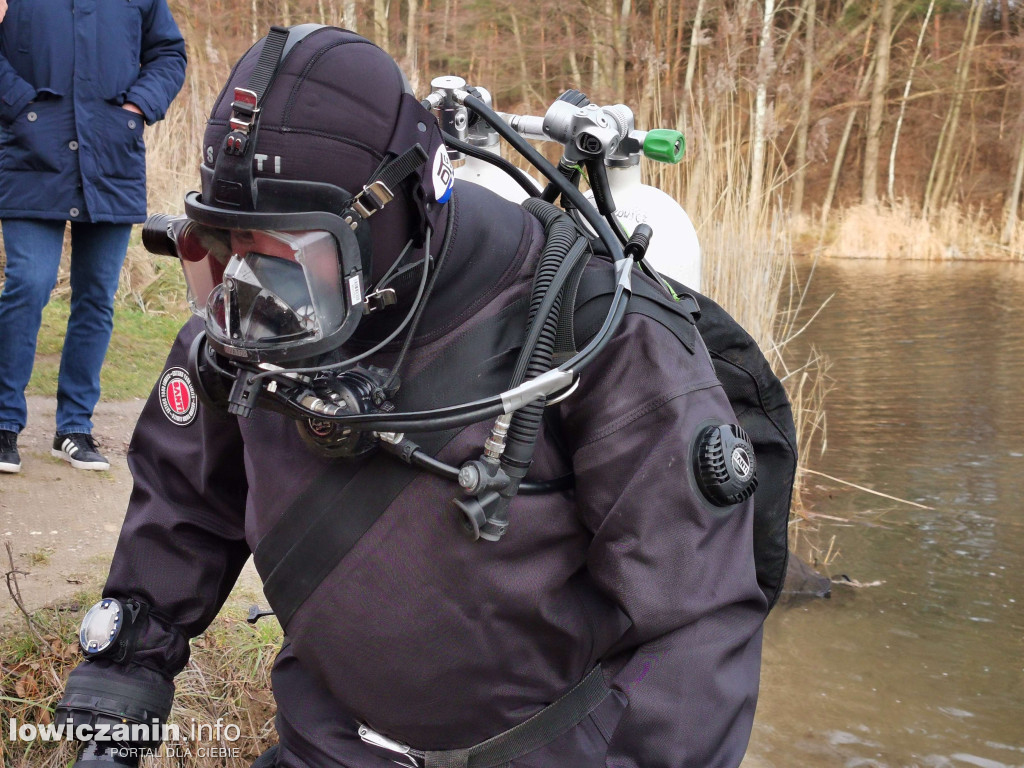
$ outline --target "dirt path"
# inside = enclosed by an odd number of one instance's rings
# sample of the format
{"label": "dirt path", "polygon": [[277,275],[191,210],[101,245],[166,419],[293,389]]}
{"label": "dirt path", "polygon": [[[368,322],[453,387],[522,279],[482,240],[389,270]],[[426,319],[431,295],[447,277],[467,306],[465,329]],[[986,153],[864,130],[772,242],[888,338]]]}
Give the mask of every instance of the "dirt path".
{"label": "dirt path", "polygon": [[[29,397],[29,424],[18,439],[23,469],[18,475],[0,474],[0,540],[10,541],[19,572],[18,581],[25,606],[30,611],[69,597],[85,589],[98,590],[102,585],[117,539],[132,486],[126,460],[127,447],[144,400],[99,403],[94,416],[94,435],[111,463],[111,470],[102,472],[75,470],[67,463],[50,455],[54,426],[55,403],[51,398]],[[0,626],[8,625],[19,613],[4,584],[0,583]],[[259,585],[250,561],[242,579],[249,587]],[[0,574],[9,571],[6,551],[0,545]]]}

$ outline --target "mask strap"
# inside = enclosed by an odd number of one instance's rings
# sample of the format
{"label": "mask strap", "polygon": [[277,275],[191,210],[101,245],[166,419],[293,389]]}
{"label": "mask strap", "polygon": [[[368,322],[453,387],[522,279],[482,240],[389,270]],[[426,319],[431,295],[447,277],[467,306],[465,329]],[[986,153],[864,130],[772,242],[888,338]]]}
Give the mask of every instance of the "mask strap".
{"label": "mask strap", "polygon": [[416,143],[402,154],[380,167],[357,195],[352,199],[351,206],[366,220],[394,199],[396,189],[407,177],[419,170],[427,161],[426,149]]}
{"label": "mask strap", "polygon": [[214,196],[217,202],[242,210],[254,210],[256,206],[256,193],[252,170],[255,137],[258,132],[262,98],[272,83],[286,51],[319,27],[315,25],[301,25],[291,29],[274,26],[267,35],[255,67],[249,79],[247,88],[235,87],[232,114],[229,121],[231,130],[225,138],[223,148],[217,158],[214,174],[215,178]]}

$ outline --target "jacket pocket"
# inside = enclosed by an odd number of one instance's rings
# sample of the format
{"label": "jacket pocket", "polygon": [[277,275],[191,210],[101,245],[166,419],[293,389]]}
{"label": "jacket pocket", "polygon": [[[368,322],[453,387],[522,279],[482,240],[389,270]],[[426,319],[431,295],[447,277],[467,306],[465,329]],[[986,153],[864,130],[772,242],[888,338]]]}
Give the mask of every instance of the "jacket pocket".
{"label": "jacket pocket", "polygon": [[103,102],[96,106],[97,113],[95,115],[99,129],[98,133],[99,145],[96,151],[96,158],[102,175],[125,179],[136,180],[142,178],[145,172],[144,119],[142,116],[114,104]]}
{"label": "jacket pocket", "polygon": [[56,172],[60,171],[61,127],[61,108],[60,99],[48,99],[29,103],[7,128],[0,130],[0,168],[6,171],[29,171]]}

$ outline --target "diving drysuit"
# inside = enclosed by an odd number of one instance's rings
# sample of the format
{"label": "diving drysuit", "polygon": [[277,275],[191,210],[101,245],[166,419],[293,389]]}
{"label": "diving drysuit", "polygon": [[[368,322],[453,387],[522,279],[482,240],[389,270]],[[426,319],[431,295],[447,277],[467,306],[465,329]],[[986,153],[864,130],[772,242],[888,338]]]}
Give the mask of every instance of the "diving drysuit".
{"label": "diving drysuit", "polygon": [[[600,359],[584,371],[578,391],[557,406],[557,439],[548,428],[540,439],[530,476],[543,480],[573,471],[576,490],[515,498],[508,533],[496,544],[467,540],[452,512],[453,484],[421,472],[291,617],[273,675],[281,767],[385,768],[395,756],[358,738],[357,723],[418,749],[450,749],[474,745],[523,721],[563,694],[599,663],[613,691],[579,726],[510,764],[514,767],[736,766],[747,745],[756,700],[765,602],[754,575],[750,500],[724,513],[708,505],[688,479],[687,464],[698,427],[712,419],[730,423],[735,418],[697,333],[691,351],[652,318],[630,313]],[[135,485],[104,595],[148,602],[150,615],[124,675],[175,676],[188,659],[188,639],[204,631],[222,605],[251,551],[258,548],[293,501],[303,493],[314,513],[339,464],[312,454],[288,417],[258,409],[247,419],[200,405],[189,423],[172,420],[156,390],[142,412],[128,455]],[[442,275],[402,372],[407,386],[425,369],[448,379],[456,393],[463,373],[437,364],[468,330],[492,319],[527,293],[544,237],[538,220],[475,185],[458,184],[451,205],[452,236]],[[464,429],[440,454],[455,466],[479,451],[489,424]],[[193,320],[180,332],[165,369],[185,368],[187,351],[201,324]],[[87,664],[91,675],[112,663],[99,660]],[[386,366],[395,355],[389,351],[372,362]],[[504,349],[494,349],[492,365],[502,365]],[[339,507],[330,512],[341,520],[351,511]]]}
{"label": "diving drysuit", "polygon": [[[512,497],[505,534],[496,542],[466,537],[458,484],[379,452],[356,459],[328,459],[300,434],[295,417],[268,408],[271,373],[279,390],[298,380],[284,357],[293,343],[351,360],[391,334],[416,300],[415,269],[396,279],[392,307],[380,289],[406,242],[414,245],[408,265],[433,255],[432,286],[405,356],[400,338],[362,363],[398,374],[398,412],[465,403],[505,392],[524,340],[534,278],[547,245],[545,225],[524,209],[467,182],[454,185],[436,122],[411,95],[391,57],[349,31],[308,26],[274,31],[237,65],[212,114],[204,144],[203,193],[186,196],[186,212],[203,254],[179,250],[186,271],[208,267],[205,333],[223,351],[275,367],[238,366],[227,409],[199,401],[218,402],[193,349],[205,327],[197,317],[182,330],[135,430],[128,457],[135,485],[102,600],[81,636],[92,659],[74,670],[58,712],[82,718],[164,718],[192,639],[212,622],[251,552],[287,638],[273,672],[281,768],[385,768],[392,765],[539,768],[725,768],[739,765],[749,737],[758,686],[761,628],[768,605],[755,576],[751,500],[713,504],[694,477],[695,447],[710,426],[736,422],[699,333],[682,308],[671,328],[634,303],[597,358],[581,369],[577,388],[546,409],[526,480],[535,483],[573,475],[573,489]],[[466,428],[408,435],[451,468],[478,457],[495,422],[489,419]],[[607,312],[582,306],[573,341],[580,350]],[[623,281],[610,263],[594,256],[582,280]],[[374,291],[378,310],[364,318],[364,287]],[[216,244],[231,241],[223,262],[212,262]]]}

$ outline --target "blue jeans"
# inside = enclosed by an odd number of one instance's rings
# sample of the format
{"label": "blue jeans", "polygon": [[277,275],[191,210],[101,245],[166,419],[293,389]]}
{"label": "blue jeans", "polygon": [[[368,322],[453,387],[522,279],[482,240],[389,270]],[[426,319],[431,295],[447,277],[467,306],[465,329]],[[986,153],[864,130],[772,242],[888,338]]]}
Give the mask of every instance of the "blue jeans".
{"label": "blue jeans", "polygon": [[[91,433],[93,410],[100,397],[100,372],[113,330],[113,302],[131,231],[131,224],[72,222],[71,291],[70,315],[62,351],[58,382],[56,432],[61,435],[77,432]],[[0,430],[20,432],[28,421],[25,389],[31,376],[42,312],[56,283],[66,222],[45,220],[7,219],[2,222],[6,261],[6,282],[0,295]]]}

